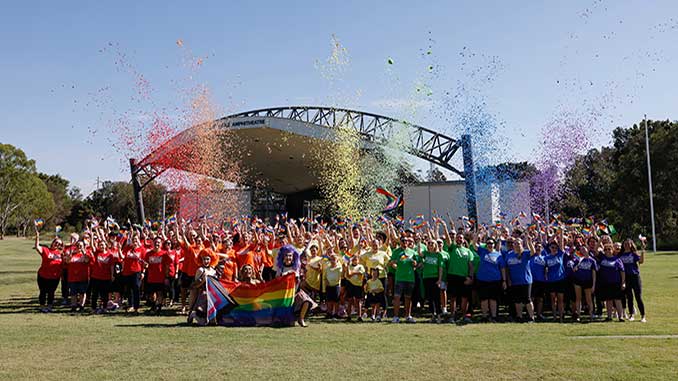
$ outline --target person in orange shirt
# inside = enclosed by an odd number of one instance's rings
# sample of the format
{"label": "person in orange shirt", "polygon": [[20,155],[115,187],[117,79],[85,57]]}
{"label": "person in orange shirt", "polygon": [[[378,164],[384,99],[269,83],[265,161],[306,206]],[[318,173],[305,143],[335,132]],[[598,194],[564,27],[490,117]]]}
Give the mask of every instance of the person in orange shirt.
{"label": "person in orange shirt", "polygon": [[182,272],[180,283],[181,287],[180,296],[182,307],[181,313],[186,315],[187,307],[187,291],[190,301],[193,297],[192,287],[197,269],[200,265],[198,256],[203,247],[201,238],[195,230],[191,229],[187,237],[185,232],[186,228],[183,224],[180,232],[177,224],[175,227],[175,234],[178,240],[181,250]]}
{"label": "person in orange shirt", "polygon": [[235,251],[232,247],[232,242],[229,237],[225,237],[222,241],[217,253],[219,257],[218,268],[221,280],[237,282],[238,278],[238,268],[236,262],[236,256]]}

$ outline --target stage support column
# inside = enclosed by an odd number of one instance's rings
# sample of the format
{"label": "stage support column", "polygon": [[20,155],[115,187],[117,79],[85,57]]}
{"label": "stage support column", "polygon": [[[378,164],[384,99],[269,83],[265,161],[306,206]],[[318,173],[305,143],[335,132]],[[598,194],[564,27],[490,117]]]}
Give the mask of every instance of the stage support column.
{"label": "stage support column", "polygon": [[465,186],[467,206],[468,217],[474,219],[478,222],[475,185],[475,176],[473,159],[471,137],[468,133],[461,136],[461,145],[463,157],[464,173]]}
{"label": "stage support column", "polygon": [[142,192],[142,188],[139,182],[138,173],[138,169],[134,158],[129,159],[130,163],[131,174],[131,178],[135,200],[136,208],[137,219],[139,224],[143,225],[145,220],[145,214],[143,200]]}

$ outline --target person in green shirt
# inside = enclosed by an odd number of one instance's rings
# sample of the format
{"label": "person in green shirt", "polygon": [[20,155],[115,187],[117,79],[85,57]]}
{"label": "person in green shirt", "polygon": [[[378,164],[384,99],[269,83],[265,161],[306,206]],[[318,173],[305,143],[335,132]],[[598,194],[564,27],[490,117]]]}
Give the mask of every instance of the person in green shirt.
{"label": "person in green shirt", "polygon": [[395,269],[395,281],[393,305],[394,309],[394,314],[393,323],[400,323],[399,313],[401,296],[404,298],[406,321],[409,323],[415,323],[415,319],[411,316],[412,300],[412,294],[414,289],[415,279],[415,271],[419,263],[417,253],[413,250],[414,240],[410,237],[402,236],[400,247],[394,250],[388,265]]}
{"label": "person in green shirt", "polygon": [[[473,257],[472,253],[468,248],[464,246],[465,240],[463,234],[456,234],[454,243],[445,249],[449,254],[449,258],[447,276],[447,285],[448,293],[451,299],[450,304],[450,312],[452,315],[449,322],[455,322],[454,315],[456,308],[456,300],[459,296],[461,300],[460,307],[460,317],[464,318],[464,322],[470,322],[469,317],[465,317],[468,307],[468,302],[471,295],[471,287],[473,283],[474,275],[474,270],[472,261]],[[439,280],[442,281],[442,271]]]}
{"label": "person in green shirt", "polygon": [[437,243],[433,238],[429,238],[427,242],[425,250],[423,252],[421,246],[418,247],[418,255],[420,256],[422,264],[422,274],[426,298],[428,301],[430,311],[432,315],[432,322],[439,322],[438,317],[441,312],[440,305],[440,288],[439,275],[442,264],[441,254],[439,253]]}
{"label": "person in green shirt", "polygon": [[448,252],[444,248],[444,240],[439,238],[436,243],[439,254],[440,252],[441,261],[441,265],[439,271],[439,279],[443,280],[438,284],[440,291],[440,295],[441,317],[447,315],[447,286],[446,277],[441,277],[442,274],[447,274],[447,269],[449,260],[449,256]]}

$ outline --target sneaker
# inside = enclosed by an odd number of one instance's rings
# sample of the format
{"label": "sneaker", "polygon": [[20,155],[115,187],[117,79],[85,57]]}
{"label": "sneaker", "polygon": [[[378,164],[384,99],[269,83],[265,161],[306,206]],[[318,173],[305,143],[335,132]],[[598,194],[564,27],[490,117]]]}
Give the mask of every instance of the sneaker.
{"label": "sneaker", "polygon": [[528,318],[527,321],[528,325],[529,324],[535,323],[535,319],[533,318]]}
{"label": "sneaker", "polygon": [[382,317],[381,316],[377,316],[376,319],[377,322],[381,322],[382,321]]}
{"label": "sneaker", "polygon": [[352,318],[350,315],[345,318],[346,322],[352,322]]}
{"label": "sneaker", "polygon": [[643,316],[640,321],[642,322],[640,323],[646,323],[647,321],[645,317]]}
{"label": "sneaker", "polygon": [[376,321],[376,318],[373,314],[370,318],[371,321],[374,322]]}
{"label": "sneaker", "polygon": [[192,324],[196,315],[195,312],[191,312],[188,317],[187,319],[187,323],[190,324]]}
{"label": "sneaker", "polygon": [[413,324],[417,322],[416,321],[412,316],[408,316],[406,319],[406,322],[409,323]]}
{"label": "sneaker", "polygon": [[463,318],[463,323],[467,324],[472,323],[472,320],[467,316]]}
{"label": "sneaker", "polygon": [[629,321],[634,321],[635,319],[634,315],[632,313],[628,318]]}
{"label": "sneaker", "polygon": [[357,322],[364,322],[364,320],[362,316],[361,316],[357,318]]}
{"label": "sneaker", "polygon": [[490,323],[497,323],[497,319],[494,317],[490,317],[489,320]]}
{"label": "sneaker", "polygon": [[622,316],[621,319],[620,317],[618,321],[621,322],[625,322],[625,320]]}
{"label": "sneaker", "polygon": [[610,322],[612,321],[612,317],[606,317],[604,321],[606,322]]}
{"label": "sneaker", "polygon": [[447,323],[452,324],[456,324],[456,322],[454,318],[454,317],[451,316],[447,321]]}
{"label": "sneaker", "polygon": [[40,312],[45,313],[49,312],[47,307],[44,307],[40,309]]}
{"label": "sneaker", "polygon": [[392,323],[400,323],[400,321],[399,317],[395,317],[392,319]]}

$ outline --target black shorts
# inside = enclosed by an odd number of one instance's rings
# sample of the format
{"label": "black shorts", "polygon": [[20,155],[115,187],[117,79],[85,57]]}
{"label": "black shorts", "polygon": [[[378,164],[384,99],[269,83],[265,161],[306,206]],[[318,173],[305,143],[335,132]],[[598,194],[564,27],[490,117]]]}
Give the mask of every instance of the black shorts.
{"label": "black shorts", "polygon": [[479,279],[476,283],[476,288],[478,296],[480,300],[486,300],[490,299],[492,300],[496,300],[500,297],[502,289],[501,287],[502,281],[479,281]]}
{"label": "black shorts", "polygon": [[341,279],[341,287],[346,288],[350,285],[350,282],[346,279]]}
{"label": "black shorts", "polygon": [[386,308],[386,304],[385,299],[384,292],[379,292],[381,293],[374,293],[376,294],[368,293],[367,295],[366,306],[379,305],[383,308]]}
{"label": "black shorts", "polygon": [[455,298],[458,296],[470,298],[472,286],[470,285],[465,285],[466,277],[455,275],[448,274],[447,279],[447,290],[448,294],[451,298]]}
{"label": "black shorts", "polygon": [[325,295],[328,302],[339,302],[340,286],[338,285],[336,286],[326,286]]}
{"label": "black shorts", "polygon": [[546,283],[544,282],[539,281],[535,281],[532,283],[531,292],[531,297],[532,299],[539,298],[544,298],[546,289]]}
{"label": "black shorts", "polygon": [[565,300],[569,301],[570,300],[574,300],[576,296],[575,293],[574,287],[574,283],[572,279],[566,279],[565,282]]}
{"label": "black shorts", "polygon": [[531,302],[531,284],[524,285],[515,285],[511,286],[510,291],[511,300],[515,303],[521,303],[525,304]]}
{"label": "black shorts", "polygon": [[191,287],[194,281],[194,278],[183,272],[180,272],[180,284],[181,288],[187,289]]}
{"label": "black shorts", "polygon": [[147,287],[145,289],[148,294],[153,293],[160,293],[165,291],[165,284],[163,283],[152,283],[148,282],[150,283],[146,283],[145,287]]}
{"label": "black shorts", "polygon": [[359,299],[363,298],[364,292],[363,287],[354,285],[349,282],[348,287],[347,285],[346,292],[347,292],[346,296],[350,298],[359,298]]}
{"label": "black shorts", "polygon": [[124,279],[122,275],[116,275],[112,281],[112,285],[110,291],[113,292],[122,293],[124,290],[125,285],[124,284]]}
{"label": "black shorts", "polygon": [[617,300],[621,300],[624,296],[620,284],[611,284],[601,283],[597,290],[597,295],[602,301]]}
{"label": "black shorts", "polygon": [[585,281],[579,280],[575,278],[573,281],[574,285],[576,285],[582,288],[583,289],[591,289],[593,285],[593,283],[592,279],[587,280]]}
{"label": "black shorts", "polygon": [[546,289],[548,293],[565,293],[566,291],[567,282],[566,278],[561,280],[552,282],[547,282],[546,285]]}

